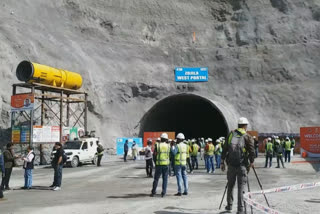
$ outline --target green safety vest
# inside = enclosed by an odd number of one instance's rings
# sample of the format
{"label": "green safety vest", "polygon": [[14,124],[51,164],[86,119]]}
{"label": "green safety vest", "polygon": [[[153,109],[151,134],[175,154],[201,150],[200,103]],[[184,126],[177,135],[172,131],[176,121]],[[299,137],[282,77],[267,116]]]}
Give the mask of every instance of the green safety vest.
{"label": "green safety vest", "polygon": [[269,142],[268,141],[267,146],[266,152],[273,152],[273,143]]}
{"label": "green safety vest", "polygon": [[206,150],[206,155],[213,156],[214,152],[214,145],[213,144],[209,144],[209,148],[207,152]]}
{"label": "green safety vest", "polygon": [[188,146],[183,143],[181,143],[177,145],[178,151],[178,152],[175,156],[175,165],[184,165],[184,166],[186,165],[187,153]]}
{"label": "green safety vest", "polygon": [[168,144],[164,142],[162,142],[157,145],[157,156],[156,165],[162,166],[166,166],[169,165],[170,162],[169,159],[170,148]]}
{"label": "green safety vest", "polygon": [[285,141],[285,150],[287,151],[291,151],[291,141]]}
{"label": "green safety vest", "polygon": [[222,152],[222,148],[220,143],[216,145],[216,149],[215,154],[217,155],[221,155]]}
{"label": "green safety vest", "polygon": [[197,144],[193,144],[192,149],[191,157],[192,156],[197,156],[198,154],[199,146]]}

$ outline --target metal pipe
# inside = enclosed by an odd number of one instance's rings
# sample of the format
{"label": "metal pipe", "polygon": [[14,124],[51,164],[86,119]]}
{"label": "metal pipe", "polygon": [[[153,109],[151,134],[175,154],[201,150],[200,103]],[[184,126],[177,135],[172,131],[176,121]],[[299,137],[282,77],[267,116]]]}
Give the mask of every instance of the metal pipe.
{"label": "metal pipe", "polygon": [[82,84],[82,78],[80,74],[73,72],[61,69],[59,69],[27,61],[21,61],[17,67],[16,71],[16,75],[19,80],[29,83],[34,83],[34,82],[63,88],[72,89],[76,90],[81,88]]}

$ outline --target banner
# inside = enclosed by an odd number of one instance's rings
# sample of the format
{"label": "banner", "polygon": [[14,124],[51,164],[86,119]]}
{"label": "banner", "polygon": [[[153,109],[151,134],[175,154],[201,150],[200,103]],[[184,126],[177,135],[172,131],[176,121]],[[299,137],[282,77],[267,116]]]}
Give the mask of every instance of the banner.
{"label": "banner", "polygon": [[311,157],[320,156],[320,127],[301,127],[300,130],[300,138],[301,148],[306,151],[308,152],[308,157]]}
{"label": "banner", "polygon": [[124,153],[124,145],[127,139],[128,141],[129,153],[131,153],[131,148],[134,141],[136,143],[138,147],[138,151],[143,148],[142,139],[143,138],[117,138],[116,142],[117,146],[117,155],[123,155]]}
{"label": "banner", "polygon": [[33,142],[36,143],[46,143],[59,142],[60,140],[60,127],[58,126],[33,126]]}
{"label": "banner", "polygon": [[33,110],[34,106],[34,94],[17,94],[19,95],[15,95],[11,96],[11,111],[14,112],[25,111],[29,110]]}
{"label": "banner", "polygon": [[156,143],[157,138],[160,138],[161,134],[165,132],[166,133],[168,134],[169,139],[175,139],[175,132],[168,132],[165,131],[161,132],[144,132],[143,144],[145,148],[147,146],[147,142],[149,139],[152,140],[154,146],[155,141]]}

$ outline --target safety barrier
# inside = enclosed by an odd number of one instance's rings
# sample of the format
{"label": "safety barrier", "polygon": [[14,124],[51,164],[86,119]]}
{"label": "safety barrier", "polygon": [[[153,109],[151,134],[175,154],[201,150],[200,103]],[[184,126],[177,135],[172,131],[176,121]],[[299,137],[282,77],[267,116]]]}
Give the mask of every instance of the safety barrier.
{"label": "safety barrier", "polygon": [[278,214],[282,213],[274,209],[267,207],[267,205],[263,205],[257,202],[252,199],[252,196],[257,195],[271,193],[287,192],[291,191],[295,191],[304,189],[308,189],[316,187],[320,187],[320,182],[312,182],[314,183],[296,184],[298,185],[287,186],[276,188],[260,191],[249,192],[245,194],[244,195],[244,199],[247,205],[250,205],[258,210],[268,214]]}

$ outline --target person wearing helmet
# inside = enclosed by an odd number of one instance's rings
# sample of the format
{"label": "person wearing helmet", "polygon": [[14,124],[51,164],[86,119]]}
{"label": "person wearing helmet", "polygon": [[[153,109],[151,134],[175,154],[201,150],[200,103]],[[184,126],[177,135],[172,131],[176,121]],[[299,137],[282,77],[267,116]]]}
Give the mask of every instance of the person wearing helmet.
{"label": "person wearing helmet", "polygon": [[189,168],[190,173],[193,173],[193,169],[191,163],[190,156],[191,150],[191,146],[189,145],[189,141],[184,141],[184,142],[187,146],[187,164]]}
{"label": "person wearing helmet", "polygon": [[208,143],[205,149],[206,156],[207,158],[206,162],[207,166],[206,164],[207,173],[214,173],[215,171],[213,159],[214,153],[214,146],[212,142],[212,139],[210,138],[208,138]]}
{"label": "person wearing helmet", "polygon": [[198,169],[198,153],[200,148],[196,142],[195,138],[193,141],[192,139],[192,143],[193,143],[191,147],[192,152],[191,153],[192,168],[194,169]]}
{"label": "person wearing helmet", "polygon": [[283,160],[283,156],[282,152],[283,150],[281,141],[278,139],[277,140],[276,138],[275,149],[277,156],[277,167],[275,168],[280,168],[280,160],[281,162],[281,163],[283,167],[284,168],[285,168]]}
{"label": "person wearing helmet", "polygon": [[291,150],[291,142],[289,137],[286,137],[285,144],[284,142],[285,148],[285,161],[286,163],[288,159],[289,164],[290,162],[291,156],[290,158]]}
{"label": "person wearing helmet", "polygon": [[169,158],[170,151],[170,147],[167,143],[168,139],[168,134],[166,133],[162,133],[161,136],[160,143],[157,144],[154,151],[155,155],[155,159],[156,165],[154,179],[150,197],[153,197],[156,193],[156,191],[158,184],[159,179],[161,175],[163,180],[162,185],[162,190],[161,195],[163,198],[166,194],[168,179],[168,167],[170,163]]}
{"label": "person wearing helmet", "polygon": [[206,170],[207,168],[207,158],[208,160],[205,149],[208,143],[208,141],[206,138],[203,150],[203,157],[204,161]]}
{"label": "person wearing helmet", "polygon": [[216,140],[215,151],[215,156],[216,164],[216,168],[220,169],[221,161],[221,155],[222,151],[221,140],[219,139]]}
{"label": "person wearing helmet", "polygon": [[255,155],[253,138],[247,133],[247,128],[249,123],[247,118],[241,117],[238,121],[238,129],[233,131],[229,134],[223,147],[222,155],[221,170],[224,171],[225,169],[225,165],[224,160],[228,164],[227,179],[228,180],[227,187],[227,205],[225,209],[228,211],[232,211],[233,199],[233,189],[235,185],[236,179],[238,184],[238,214],[244,213],[244,201],[243,199],[244,187],[247,181],[247,171],[249,171],[250,167],[253,167]]}
{"label": "person wearing helmet", "polygon": [[152,150],[152,141],[150,138],[147,142],[147,147],[145,149],[145,155],[146,165],[146,169],[147,177],[148,177],[152,178],[153,176],[152,177],[153,164],[152,155],[153,157]]}
{"label": "person wearing helmet", "polygon": [[132,147],[131,150],[132,148],[132,153],[133,161],[136,161],[138,153],[138,147],[135,141],[133,141]]}
{"label": "person wearing helmet", "polygon": [[274,151],[273,146],[272,139],[270,138],[268,138],[268,141],[265,146],[266,161],[265,162],[265,168],[267,168],[268,164],[268,159],[269,161],[269,168],[271,168],[272,164],[272,160]]}
{"label": "person wearing helmet", "polygon": [[[175,196],[188,195],[188,187],[187,168],[186,166],[187,162],[187,154],[188,146],[184,141],[185,137],[183,133],[179,133],[176,137],[177,141],[177,145],[176,146],[171,148],[171,152],[175,155],[175,168],[176,176],[177,180],[178,192]],[[183,180],[184,187],[184,191],[182,194],[182,182]]]}

